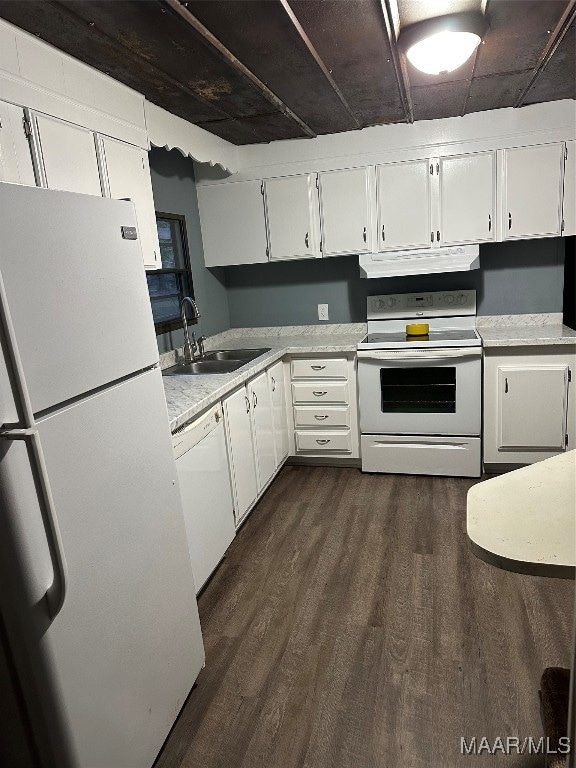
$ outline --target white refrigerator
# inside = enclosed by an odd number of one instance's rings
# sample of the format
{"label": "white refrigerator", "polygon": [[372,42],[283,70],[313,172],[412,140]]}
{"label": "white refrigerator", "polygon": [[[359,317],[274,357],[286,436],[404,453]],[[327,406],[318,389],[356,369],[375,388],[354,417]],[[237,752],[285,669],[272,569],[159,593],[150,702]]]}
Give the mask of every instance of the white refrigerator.
{"label": "white refrigerator", "polygon": [[0,729],[0,764],[49,768],[150,768],[204,664],[204,651],[152,318],[133,206],[130,202],[0,183],[0,480]]}

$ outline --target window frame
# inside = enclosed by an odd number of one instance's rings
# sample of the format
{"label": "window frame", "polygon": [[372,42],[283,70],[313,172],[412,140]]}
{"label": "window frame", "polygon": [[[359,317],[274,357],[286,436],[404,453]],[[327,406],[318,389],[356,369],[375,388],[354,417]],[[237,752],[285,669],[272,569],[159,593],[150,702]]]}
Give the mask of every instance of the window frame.
{"label": "window frame", "polygon": [[[181,300],[184,295],[190,295],[191,299],[195,299],[193,279],[190,260],[185,216],[180,214],[155,211],[155,216],[156,222],[160,219],[166,219],[179,222],[182,247],[182,253],[184,264],[184,268],[172,268],[146,269],[146,275],[172,274],[176,274],[180,287],[179,296]],[[154,322],[156,335],[160,335],[177,329],[182,327],[182,322],[180,317],[171,320],[167,320],[160,322]],[[182,286],[182,275],[187,276],[190,286],[190,290],[189,294],[184,294]],[[186,310],[188,319],[191,319],[191,310],[188,305]]]}

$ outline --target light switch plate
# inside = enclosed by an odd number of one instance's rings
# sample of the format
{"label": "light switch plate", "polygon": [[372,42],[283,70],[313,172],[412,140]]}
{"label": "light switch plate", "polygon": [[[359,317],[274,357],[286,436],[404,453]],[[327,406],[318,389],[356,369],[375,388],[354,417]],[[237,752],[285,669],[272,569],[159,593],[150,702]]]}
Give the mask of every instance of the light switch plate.
{"label": "light switch plate", "polygon": [[328,321],[329,317],[328,304],[318,304],[318,319],[322,321]]}

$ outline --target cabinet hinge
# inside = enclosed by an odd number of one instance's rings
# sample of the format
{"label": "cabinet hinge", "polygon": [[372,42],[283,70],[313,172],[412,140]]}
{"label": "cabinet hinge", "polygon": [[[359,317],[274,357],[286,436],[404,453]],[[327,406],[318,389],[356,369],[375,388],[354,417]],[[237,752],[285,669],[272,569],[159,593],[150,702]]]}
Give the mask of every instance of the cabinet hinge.
{"label": "cabinet hinge", "polygon": [[32,128],[30,120],[26,117],[23,117],[23,126],[25,135],[28,140],[31,137],[32,133]]}

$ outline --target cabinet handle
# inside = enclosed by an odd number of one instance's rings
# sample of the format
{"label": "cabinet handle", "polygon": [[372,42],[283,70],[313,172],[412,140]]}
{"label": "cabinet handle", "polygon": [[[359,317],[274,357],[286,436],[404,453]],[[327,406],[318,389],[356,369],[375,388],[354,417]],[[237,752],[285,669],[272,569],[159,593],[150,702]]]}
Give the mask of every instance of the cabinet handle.
{"label": "cabinet handle", "polygon": [[363,240],[365,244],[367,241],[367,230],[365,226],[363,229]]}
{"label": "cabinet handle", "polygon": [[436,236],[437,242],[441,241],[440,240],[440,231],[437,231]]}
{"label": "cabinet handle", "polygon": [[382,225],[381,235],[382,237],[382,241],[385,241],[385,225]]}
{"label": "cabinet handle", "polygon": [[271,379],[272,383],[272,392],[275,392],[276,386],[275,378],[272,375]]}
{"label": "cabinet handle", "polygon": [[307,231],[305,238],[305,243],[307,249],[309,246],[309,234]]}
{"label": "cabinet handle", "polygon": [[258,401],[257,396],[255,392],[253,392],[253,407],[256,408]]}
{"label": "cabinet handle", "polygon": [[431,164],[430,167],[430,175],[433,175],[433,164]]}
{"label": "cabinet handle", "polygon": [[511,229],[512,223],[512,217],[510,211],[508,215],[508,220],[509,230]]}
{"label": "cabinet handle", "polygon": [[321,370],[325,369],[326,366],[324,365],[311,365],[312,370]]}
{"label": "cabinet handle", "polygon": [[322,421],[327,419],[328,417],[328,415],[319,415],[315,414],[314,417],[317,420]]}
{"label": "cabinet handle", "polygon": [[508,393],[509,389],[508,380],[506,376],[505,381],[505,387],[504,389],[505,393]]}
{"label": "cabinet handle", "polygon": [[431,243],[435,242],[434,241],[434,234],[435,233],[431,232]]}
{"label": "cabinet handle", "polygon": [[316,442],[320,445],[325,445],[329,443],[330,441],[330,439],[316,439]]}
{"label": "cabinet handle", "polygon": [[245,395],[246,407],[246,412],[249,413],[250,409],[250,402],[248,397],[246,396]]}
{"label": "cabinet handle", "polygon": [[319,396],[323,396],[327,394],[327,391],[313,391],[314,396],[321,397]]}
{"label": "cabinet handle", "polygon": [[492,224],[491,218],[491,214],[489,214],[488,219],[488,231],[491,232]]}

